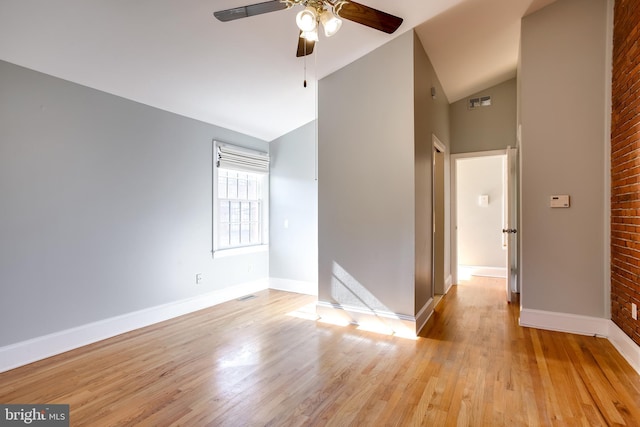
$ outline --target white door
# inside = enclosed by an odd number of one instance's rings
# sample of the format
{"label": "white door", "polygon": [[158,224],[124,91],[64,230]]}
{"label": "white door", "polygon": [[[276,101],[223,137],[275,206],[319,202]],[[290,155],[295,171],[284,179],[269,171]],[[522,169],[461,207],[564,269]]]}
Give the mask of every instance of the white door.
{"label": "white door", "polygon": [[506,173],[507,177],[506,200],[506,228],[501,231],[506,234],[507,256],[507,282],[506,287],[507,300],[509,303],[513,301],[515,293],[518,293],[518,285],[517,281],[518,273],[517,257],[518,251],[518,239],[517,220],[518,216],[517,207],[517,163],[517,148],[507,147],[507,169]]}

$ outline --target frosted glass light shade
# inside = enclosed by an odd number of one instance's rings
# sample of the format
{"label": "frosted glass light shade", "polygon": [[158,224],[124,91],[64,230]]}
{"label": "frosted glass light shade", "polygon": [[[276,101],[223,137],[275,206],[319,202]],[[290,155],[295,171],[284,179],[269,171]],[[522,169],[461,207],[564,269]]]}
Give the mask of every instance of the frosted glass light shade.
{"label": "frosted glass light shade", "polygon": [[330,37],[338,32],[342,24],[342,20],[338,18],[329,10],[325,10],[320,16],[320,21],[322,24],[324,29],[324,33],[326,37]]}
{"label": "frosted glass light shade", "polygon": [[315,9],[311,7],[307,7],[296,15],[296,21],[297,25],[301,31],[306,32],[312,31],[316,29],[317,25],[317,15]]}
{"label": "frosted glass light shade", "polygon": [[313,29],[312,31],[303,31],[300,36],[300,37],[305,39],[309,41],[313,41],[315,42],[319,40],[318,35],[317,29]]}

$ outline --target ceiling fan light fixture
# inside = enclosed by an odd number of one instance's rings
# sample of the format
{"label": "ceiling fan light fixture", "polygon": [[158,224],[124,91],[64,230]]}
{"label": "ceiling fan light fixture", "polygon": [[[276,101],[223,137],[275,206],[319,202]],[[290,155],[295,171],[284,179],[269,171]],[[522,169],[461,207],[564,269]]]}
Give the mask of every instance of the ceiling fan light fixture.
{"label": "ceiling fan light fixture", "polygon": [[309,32],[315,30],[317,26],[317,14],[316,10],[312,7],[307,7],[296,15],[296,22],[299,29],[304,32]]}
{"label": "ceiling fan light fixture", "polygon": [[316,42],[319,40],[318,33],[316,28],[312,29],[314,30],[308,31],[302,31],[300,38],[306,39],[308,41]]}
{"label": "ceiling fan light fixture", "polygon": [[324,29],[324,33],[326,37],[330,37],[337,33],[340,28],[342,24],[342,20],[335,16],[332,12],[328,10],[324,10],[320,16],[320,21],[322,24]]}
{"label": "ceiling fan light fixture", "polygon": [[322,25],[326,37],[330,37],[339,31],[343,20],[351,21],[364,26],[390,34],[394,33],[403,23],[403,19],[380,10],[358,3],[354,0],[258,0],[261,2],[248,5],[214,12],[213,16],[222,22],[232,21],[240,19],[301,6],[302,10],[296,14],[296,22],[300,32],[296,53],[296,57],[306,56],[312,53],[318,38],[318,28]]}

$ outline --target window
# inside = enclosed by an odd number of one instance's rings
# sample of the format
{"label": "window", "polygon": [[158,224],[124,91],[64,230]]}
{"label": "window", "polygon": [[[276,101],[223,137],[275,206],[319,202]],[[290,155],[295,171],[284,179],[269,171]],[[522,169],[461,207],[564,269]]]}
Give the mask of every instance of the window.
{"label": "window", "polygon": [[268,226],[268,176],[269,158],[267,154],[220,143],[215,143],[214,181],[213,232],[213,251],[262,245],[267,244]]}
{"label": "window", "polygon": [[218,169],[218,208],[219,212],[218,229],[218,249],[256,245],[262,244],[262,187],[261,182],[263,178],[256,174],[225,169]]}

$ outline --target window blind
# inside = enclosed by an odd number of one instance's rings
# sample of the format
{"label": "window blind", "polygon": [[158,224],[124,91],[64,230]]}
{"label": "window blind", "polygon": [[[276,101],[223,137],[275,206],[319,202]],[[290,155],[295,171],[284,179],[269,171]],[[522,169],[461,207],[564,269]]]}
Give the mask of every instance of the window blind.
{"label": "window blind", "polygon": [[232,145],[216,142],[216,167],[250,172],[269,173],[269,163],[270,159],[268,153],[261,152]]}

